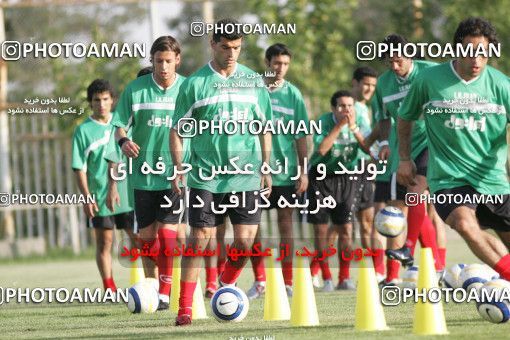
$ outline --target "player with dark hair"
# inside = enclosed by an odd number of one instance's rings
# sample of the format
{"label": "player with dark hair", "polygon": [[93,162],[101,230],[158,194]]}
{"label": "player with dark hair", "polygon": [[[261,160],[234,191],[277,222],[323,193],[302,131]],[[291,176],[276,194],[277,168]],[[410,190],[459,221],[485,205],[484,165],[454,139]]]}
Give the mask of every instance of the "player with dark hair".
{"label": "player with dark hair", "polygon": [[[87,100],[92,110],[92,115],[76,128],[73,136],[72,151],[72,165],[80,192],[84,195],[95,195],[96,203],[84,203],[84,211],[87,217],[92,219],[92,223],[96,237],[96,260],[105,290],[110,289],[114,291],[117,289],[113,278],[111,250],[113,239],[113,226],[124,230],[133,240],[133,209],[125,196],[120,200],[114,215],[107,207],[108,177],[108,165],[103,156],[111,137],[114,132],[114,127],[111,123],[112,117],[111,111],[115,96],[114,90],[108,81],[101,79],[96,79],[87,87]],[[126,193],[125,183],[118,189]]]}
{"label": "player with dark hair", "polygon": [[410,59],[396,53],[392,57],[389,51],[394,50],[403,50],[408,41],[400,35],[393,34],[386,37],[383,42],[389,46],[388,51],[384,56],[390,68],[379,77],[373,102],[374,108],[374,116],[379,125],[380,150],[379,159],[388,161],[388,175],[383,174],[376,183],[375,202],[384,202],[399,207],[407,216],[407,239],[405,245],[400,249],[399,238],[389,240],[388,248],[386,252],[388,259],[386,280],[380,284],[385,285],[392,285],[397,282],[400,263],[397,261],[402,261],[404,265],[412,265],[413,261],[412,255],[419,236],[423,246],[432,248],[433,253],[436,260],[436,270],[441,271],[442,269],[438,253],[435,228],[426,213],[425,203],[407,207],[404,203],[406,193],[415,193],[422,194],[428,187],[425,176],[427,171],[428,155],[427,142],[423,122],[416,124],[413,133],[412,141],[413,145],[413,158],[419,167],[416,185],[406,187],[396,184],[396,168],[398,164],[398,142],[395,123],[398,107],[405,98],[412,83],[421,71],[436,64],[431,62]]}
{"label": "player with dark hair", "polygon": [[[308,178],[304,168],[307,155],[307,142],[305,133],[295,134],[290,133],[284,134],[277,134],[272,136],[271,160],[270,165],[276,169],[279,164],[288,164],[288,172],[272,175],[272,190],[269,209],[276,208],[279,234],[282,248],[288,246],[293,255],[293,208],[278,208],[278,200],[283,196],[287,202],[294,202],[297,196],[303,194],[308,186]],[[269,72],[273,72],[274,76],[269,75],[264,78],[271,102],[273,114],[273,121],[281,120],[287,124],[292,120],[297,127],[299,122],[308,122],[308,116],[302,95],[298,88],[285,79],[291,62],[292,53],[286,45],[278,43],[268,47],[265,53],[265,63]],[[253,286],[246,292],[249,299],[259,298],[264,292],[266,277],[263,257],[251,257],[255,280]],[[284,281],[288,297],[292,295],[292,287],[293,263],[291,255],[283,258],[281,263]],[[260,242],[260,229],[255,242]],[[297,176],[298,170],[300,175],[297,180],[292,178]]]}
{"label": "player with dark hair", "polygon": [[[132,185],[134,189],[135,209],[140,238],[143,243],[140,247],[148,247],[151,252],[158,254],[156,260],[159,273],[159,293],[160,301],[158,310],[168,309],[172,279],[173,257],[165,255],[165,250],[175,249],[178,229],[184,230],[183,218],[184,212],[180,209],[183,196],[172,191],[170,181],[166,178],[174,174],[169,149],[169,133],[178,93],[184,77],[175,72],[180,62],[180,45],[172,36],[162,36],[155,40],[150,51],[153,72],[140,77],[129,83],[121,96],[116,108],[113,124],[117,127],[115,137],[125,156],[133,158]],[[156,277],[154,258],[142,257],[146,277]],[[127,137],[126,132],[132,128],[132,139]],[[160,207],[167,204],[169,199],[172,207]]]}
{"label": "player with dark hair", "polygon": [[[258,203],[260,199],[260,188],[271,188],[271,175],[259,173],[263,163],[270,163],[271,134],[254,135],[238,131],[232,134],[224,134],[208,130],[192,136],[190,143],[190,162],[193,168],[187,175],[187,184],[190,188],[189,222],[191,230],[187,245],[193,249],[205,249],[209,242],[213,242],[215,228],[223,223],[224,218],[227,214],[233,225],[234,241],[231,247],[243,252],[250,251],[260,222],[261,210]],[[183,84],[178,97],[173,129],[171,129],[171,146],[172,158],[178,169],[182,169],[182,139],[180,135],[184,130],[181,119],[195,119],[198,123],[215,121],[221,124],[229,121],[264,122],[272,119],[271,106],[268,94],[261,79],[256,77],[255,72],[237,62],[241,49],[243,34],[237,30],[225,32],[224,27],[238,27],[236,21],[229,19],[223,19],[214,24],[215,30],[210,43],[213,56],[211,61],[188,78]],[[193,296],[200,268],[201,257],[185,257],[182,264],[180,300],[176,326],[190,325]],[[235,284],[248,258],[242,256],[238,258],[229,257],[219,280],[222,286]],[[230,161],[235,158],[239,169],[252,168],[255,173],[247,175],[211,172],[218,167],[234,170]],[[182,176],[178,175],[173,182],[173,189],[179,193]],[[229,205],[218,212],[219,207],[224,204]]]}
{"label": "player with dark hair", "polygon": [[[413,185],[416,181],[416,165],[410,155],[414,152],[414,146],[410,143],[411,131],[417,126],[414,122],[423,115],[430,151],[429,170],[427,177],[430,188],[436,199],[434,204],[440,217],[461,235],[475,255],[498,272],[503,279],[510,280],[510,187],[506,167],[508,148],[506,137],[508,124],[510,120],[510,84],[506,75],[487,65],[488,55],[481,54],[458,58],[425,70],[416,79],[399,111],[398,124],[400,162],[398,169],[398,179],[405,185]],[[475,52],[481,47],[487,53],[490,44],[497,44],[496,30],[489,22],[481,18],[468,18],[460,23],[455,33],[454,43],[472,47]],[[463,201],[445,199],[439,203],[437,199],[438,195],[463,196]],[[493,228],[500,240],[481,228]]]}
{"label": "player with dark hair", "polygon": [[[343,250],[351,250],[352,246],[353,220],[353,215],[358,209],[362,187],[363,176],[353,177],[350,173],[345,173],[344,169],[351,171],[356,169],[364,156],[359,153],[359,148],[369,152],[364,142],[364,136],[368,135],[370,131],[368,123],[361,114],[357,113],[354,108],[355,101],[350,91],[337,91],[332,96],[330,102],[332,112],[323,114],[318,121],[322,128],[321,135],[314,135],[314,152],[310,160],[311,169],[309,173],[310,183],[307,194],[310,204],[308,211],[318,211],[308,215],[308,221],[314,224],[315,246],[319,254],[316,260],[323,272],[324,284],[323,291],[330,291],[334,290],[332,277],[327,258],[323,255],[327,247],[329,222],[330,218],[335,231],[338,235],[338,248],[339,260],[344,271],[338,284],[337,289],[355,289],[354,285],[349,276],[349,264],[341,255]],[[332,197],[336,203],[334,207],[318,207],[318,202],[327,199],[328,195]],[[335,171],[344,171],[337,175]],[[343,169],[339,164],[343,164]]]}

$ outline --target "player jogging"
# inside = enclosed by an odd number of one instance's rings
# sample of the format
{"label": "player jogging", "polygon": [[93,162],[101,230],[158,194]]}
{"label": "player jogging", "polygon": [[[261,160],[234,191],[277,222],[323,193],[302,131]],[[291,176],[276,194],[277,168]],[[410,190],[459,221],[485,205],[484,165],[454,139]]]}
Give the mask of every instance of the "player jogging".
{"label": "player jogging", "polygon": [[[261,210],[258,204],[260,198],[259,189],[271,186],[271,176],[260,174],[261,164],[270,162],[271,134],[255,135],[240,129],[229,134],[206,129],[201,131],[192,137],[190,143],[190,161],[192,169],[187,176],[187,184],[190,188],[189,198],[189,222],[191,230],[187,245],[193,249],[205,249],[214,234],[215,227],[222,224],[226,214],[233,224],[234,241],[230,248],[245,252],[251,250],[260,220]],[[184,82],[178,97],[173,129],[171,129],[171,146],[172,158],[178,169],[182,169],[182,139],[179,135],[187,131],[184,127],[193,118],[200,127],[204,123],[218,122],[223,127],[228,122],[232,122],[239,127],[241,122],[257,121],[262,123],[272,119],[269,96],[261,79],[257,77],[255,72],[237,62],[241,49],[242,35],[238,29],[239,25],[235,20],[225,19],[215,23],[211,44],[213,59]],[[192,300],[200,267],[201,257],[187,257],[183,259],[178,315],[176,319],[176,326],[191,325]],[[229,257],[220,279],[220,285],[234,285],[248,259],[244,256],[237,258]],[[246,175],[230,173],[234,170],[233,159],[238,169],[254,169],[253,174]],[[173,189],[177,192],[181,191],[179,185],[182,181],[182,176],[178,176],[173,182]],[[225,171],[213,173],[218,167]],[[236,27],[233,31],[227,28]]]}
{"label": "player jogging", "polygon": [[[507,76],[487,65],[488,55],[479,54],[466,57],[461,57],[428,69],[418,76],[399,111],[398,132],[401,141],[399,149],[400,159],[398,170],[399,181],[406,185],[412,185],[416,180],[416,166],[410,156],[414,151],[409,139],[415,122],[422,114],[425,123],[430,152],[429,169],[427,176],[431,191],[436,199],[441,195],[456,195],[464,199],[451,201],[435,202],[436,210],[443,220],[461,235],[475,255],[498,272],[503,279],[510,280],[510,256],[508,252],[510,244],[510,188],[506,167],[508,147],[506,137],[506,130],[510,117],[510,84]],[[495,28],[487,21],[481,18],[469,18],[460,23],[454,35],[454,44],[471,45],[476,52],[482,46],[487,54],[489,44],[498,44]],[[492,228],[501,240],[482,230],[482,226]],[[484,195],[490,198],[482,203],[479,199]]]}

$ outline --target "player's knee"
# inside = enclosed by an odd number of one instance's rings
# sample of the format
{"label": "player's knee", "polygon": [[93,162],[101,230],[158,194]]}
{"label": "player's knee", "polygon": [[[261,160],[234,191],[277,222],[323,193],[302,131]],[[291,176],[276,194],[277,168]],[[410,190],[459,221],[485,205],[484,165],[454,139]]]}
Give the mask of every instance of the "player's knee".
{"label": "player's knee", "polygon": [[242,239],[235,240],[236,246],[239,250],[250,250],[253,245],[253,239],[249,239],[244,238]]}
{"label": "player's knee", "polygon": [[458,232],[463,238],[467,239],[471,239],[475,240],[477,237],[480,230],[479,226],[478,226],[477,222],[469,218],[460,218],[452,224],[452,228]]}

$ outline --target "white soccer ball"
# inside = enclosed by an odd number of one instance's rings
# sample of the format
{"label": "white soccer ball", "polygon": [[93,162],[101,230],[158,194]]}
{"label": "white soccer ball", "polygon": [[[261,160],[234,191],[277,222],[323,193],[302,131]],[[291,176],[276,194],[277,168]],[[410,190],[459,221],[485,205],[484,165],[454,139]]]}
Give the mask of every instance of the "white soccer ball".
{"label": "white soccer ball", "polygon": [[406,288],[413,289],[417,288],[418,278],[418,267],[416,266],[412,266],[405,271],[402,277],[402,282],[400,286],[403,288]]}
{"label": "white soccer ball", "polygon": [[128,308],[130,312],[135,313],[153,313],[157,310],[159,302],[159,296],[158,292],[155,288],[153,282],[145,280],[137,283],[131,287],[128,291]]}
{"label": "white soccer ball", "polygon": [[486,320],[493,323],[506,323],[510,318],[510,303],[509,299],[510,295],[510,282],[501,279],[497,279],[485,283],[480,290],[480,300],[477,304],[477,309],[480,315]]}
{"label": "white soccer ball", "polygon": [[459,282],[461,285],[461,287],[469,292],[472,288],[478,290],[482,287],[484,283],[493,279],[499,278],[499,275],[491,268],[484,264],[472,264],[462,269],[462,270],[459,276]]}
{"label": "white soccer ball", "polygon": [[463,286],[462,285],[459,281],[459,277],[461,272],[466,266],[466,264],[456,264],[449,268],[445,271],[444,280],[445,285],[449,288],[454,288],[452,289],[460,288]]}
{"label": "white soccer ball", "polygon": [[379,211],[376,215],[374,220],[374,224],[377,231],[382,235],[391,238],[395,237],[402,233],[407,226],[406,218],[403,212],[398,208],[391,206],[387,206]]}
{"label": "white soccer ball", "polygon": [[211,306],[213,314],[217,321],[222,322],[241,322],[246,316],[249,309],[249,301],[244,291],[236,287],[221,287],[213,296],[211,299]]}

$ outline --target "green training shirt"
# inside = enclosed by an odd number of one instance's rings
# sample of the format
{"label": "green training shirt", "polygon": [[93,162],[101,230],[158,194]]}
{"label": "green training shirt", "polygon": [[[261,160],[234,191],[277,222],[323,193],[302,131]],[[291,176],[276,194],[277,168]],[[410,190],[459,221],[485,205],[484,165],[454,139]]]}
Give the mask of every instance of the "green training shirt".
{"label": "green training shirt", "polygon": [[432,192],[445,189],[468,185],[483,194],[510,194],[510,185],[508,181],[506,167],[508,147],[506,137],[506,130],[510,117],[510,84],[506,76],[488,65],[479,76],[469,81],[464,80],[455,72],[452,61],[428,69],[417,77],[407,97],[399,111],[399,117],[406,120],[416,120],[423,114],[429,145],[429,166],[427,175],[428,183]]}
{"label": "green training shirt", "polygon": [[[114,112],[113,125],[126,129],[132,128],[132,140],[140,146],[139,156],[133,159],[132,174],[132,185],[134,189],[157,191],[171,188],[171,183],[166,177],[173,175],[173,165],[169,149],[169,133],[175,108],[177,95],[180,87],[185,78],[177,74],[174,83],[168,88],[164,89],[156,83],[151,73],[136,79],[129,83],[121,95]],[[141,170],[145,161],[154,171],[159,172],[156,166],[158,161],[162,161],[165,165],[164,173],[152,173],[144,174]]]}

